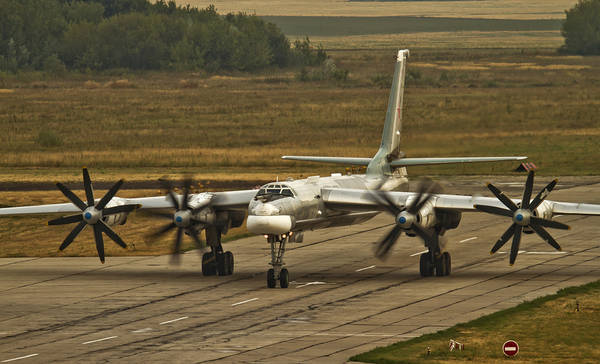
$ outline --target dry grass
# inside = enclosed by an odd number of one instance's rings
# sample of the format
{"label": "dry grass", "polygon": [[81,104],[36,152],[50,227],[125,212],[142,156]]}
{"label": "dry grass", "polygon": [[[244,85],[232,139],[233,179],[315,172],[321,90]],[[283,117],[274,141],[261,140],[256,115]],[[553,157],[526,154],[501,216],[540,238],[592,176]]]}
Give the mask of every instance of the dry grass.
{"label": "dry grass", "polygon": [[300,0],[291,2],[283,0],[236,0],[232,1],[218,0],[178,0],[177,3],[183,5],[188,4],[199,7],[204,8],[211,4],[215,5],[218,11],[222,13],[233,12],[243,12],[260,15],[297,16],[417,16],[452,17],[490,18],[503,19],[549,19],[564,18],[564,10],[572,7],[578,0],[533,0],[524,2],[519,0],[448,1],[387,1],[383,2],[335,0]]}

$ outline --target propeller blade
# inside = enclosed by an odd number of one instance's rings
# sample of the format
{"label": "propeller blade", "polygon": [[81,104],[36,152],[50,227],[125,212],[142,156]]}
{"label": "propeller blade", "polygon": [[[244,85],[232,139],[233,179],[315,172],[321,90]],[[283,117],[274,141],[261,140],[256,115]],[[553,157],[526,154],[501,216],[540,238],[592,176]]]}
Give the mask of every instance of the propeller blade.
{"label": "propeller blade", "polygon": [[87,224],[85,221],[81,221],[69,234],[65,239],[59,248],[59,250],[63,250],[70,245],[78,234],[84,229]]}
{"label": "propeller blade", "polygon": [[511,217],[513,216],[513,212],[509,210],[501,208],[491,206],[483,205],[476,204],[475,206],[474,204],[474,208],[480,211],[496,215]]}
{"label": "propeller blade", "polygon": [[102,229],[101,229],[99,224],[94,224],[93,226],[94,232],[94,236],[98,255],[102,264],[104,264],[105,261],[104,244],[102,233]]}
{"label": "propeller blade", "polygon": [[513,201],[509,198],[502,192],[500,190],[490,183],[488,183],[487,186],[494,195],[507,207],[513,212],[517,210],[518,208]]}
{"label": "propeller blade", "polygon": [[529,209],[531,199],[532,189],[533,189],[534,175],[535,172],[532,170],[530,171],[529,171],[525,186],[524,192],[521,204],[522,209]]}
{"label": "propeller blade", "polygon": [[126,243],[103,221],[99,220],[97,224],[102,231],[112,240],[117,244],[123,248],[126,249],[127,247]]}
{"label": "propeller blade", "polygon": [[389,231],[383,239],[381,239],[377,245],[375,254],[377,258],[383,260],[387,258],[390,250],[393,246],[399,237],[401,233],[401,228],[398,224]]}
{"label": "propeller blade", "polygon": [[178,198],[177,197],[173,190],[173,186],[171,182],[169,180],[165,179],[158,180],[162,183],[163,187],[163,188],[167,190],[167,197],[171,202],[175,210],[180,210]]}
{"label": "propeller blade", "polygon": [[110,190],[106,193],[98,203],[96,206],[97,211],[98,210],[102,210],[107,204],[116,194],[124,182],[124,181],[125,180],[121,179],[112,186]]}
{"label": "propeller blade", "polygon": [[437,235],[436,233],[434,237],[430,234],[419,225],[414,223],[411,227],[411,228],[417,235],[423,239],[426,244],[426,246],[430,248],[430,251],[437,251],[438,247]]}
{"label": "propeller blade", "polygon": [[411,203],[406,209],[409,213],[414,215],[418,210],[416,207],[417,205],[421,200],[427,189],[426,182],[425,184],[424,182],[419,184],[419,187],[417,193],[416,198],[413,199]]}
{"label": "propeller blade", "polygon": [[83,220],[83,216],[81,214],[77,214],[75,215],[65,216],[61,217],[51,220],[46,224],[50,225],[61,225],[68,224],[81,221]]}
{"label": "propeller blade", "polygon": [[152,233],[148,235],[148,237],[157,238],[163,235],[172,229],[176,227],[176,225],[173,221],[172,223],[166,225],[161,228],[155,232]]}
{"label": "propeller blade", "polygon": [[546,198],[549,194],[555,187],[557,185],[558,179],[555,179],[546,186],[543,190],[538,193],[532,202],[529,207],[532,211],[538,207]]}
{"label": "propeller blade", "polygon": [[540,225],[546,227],[559,229],[566,230],[570,230],[570,226],[560,222],[551,220],[548,220],[533,216],[531,216],[530,221],[530,225],[534,225],[535,224]]}
{"label": "propeller blade", "polygon": [[495,244],[491,250],[489,254],[493,254],[499,250],[513,235],[515,231],[515,228],[517,224],[513,223],[504,233],[501,237]]}
{"label": "propeller blade", "polygon": [[192,182],[193,181],[189,178],[186,178],[184,181],[184,191],[182,203],[181,208],[182,210],[186,210],[188,209],[189,195],[190,189]]}
{"label": "propeller blade", "polygon": [[172,255],[171,262],[173,264],[179,264],[180,247],[181,247],[182,237],[184,229],[180,227],[179,227],[177,231],[174,247],[174,251]]}
{"label": "propeller blade", "polygon": [[196,230],[192,228],[191,227],[188,231],[191,237],[192,237],[196,244],[199,249],[203,249],[204,247],[204,245],[201,240]]}
{"label": "propeller blade", "polygon": [[373,194],[376,198],[378,203],[382,206],[391,214],[395,216],[396,216],[402,211],[391,198],[387,193],[383,191],[378,191],[380,192],[373,192]]}
{"label": "propeller blade", "polygon": [[561,251],[562,249],[561,247],[551,235],[541,226],[534,224],[529,226],[544,240],[550,245],[556,249],[556,250]]}
{"label": "propeller blade", "polygon": [[88,207],[86,204],[69,189],[61,183],[59,182],[55,184],[61,192],[75,205],[83,211],[84,210]]}
{"label": "propeller blade", "polygon": [[89,207],[94,206],[95,201],[94,200],[93,189],[90,177],[88,170],[84,166],[83,171],[83,182],[87,200],[87,206]]}
{"label": "propeller blade", "polygon": [[107,208],[103,209],[102,212],[103,216],[120,213],[129,212],[130,212],[137,209],[141,207],[141,205],[139,204],[131,204],[129,205],[124,205]]}
{"label": "propeller blade", "polygon": [[511,247],[510,258],[510,265],[512,266],[515,262],[516,258],[518,254],[521,237],[522,230],[522,226],[518,225],[516,225],[514,229],[514,233],[513,240]]}

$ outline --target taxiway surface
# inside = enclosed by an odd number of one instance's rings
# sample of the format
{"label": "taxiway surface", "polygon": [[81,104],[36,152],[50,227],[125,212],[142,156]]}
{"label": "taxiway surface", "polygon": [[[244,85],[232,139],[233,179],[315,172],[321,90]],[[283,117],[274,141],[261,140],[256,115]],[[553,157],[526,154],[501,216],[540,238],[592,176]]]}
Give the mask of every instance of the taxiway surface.
{"label": "taxiway surface", "polygon": [[[100,265],[97,258],[0,258],[0,362],[248,362],[273,363],[306,362],[344,362],[352,355],[383,345],[443,329],[573,285],[578,285],[600,279],[600,217],[557,217],[572,227],[570,231],[551,231],[565,251],[556,252],[535,235],[524,235],[516,265],[510,268],[507,253],[510,242],[497,254],[490,256],[489,250],[511,221],[482,213],[466,213],[459,229],[448,232],[453,271],[450,277],[421,278],[418,271],[419,252],[425,250],[419,239],[402,236],[389,260],[382,262],[373,258],[372,245],[389,227],[391,218],[383,214],[364,224],[306,233],[304,243],[290,244],[285,258],[292,282],[289,289],[266,289],[266,274],[269,251],[264,238],[254,237],[227,243],[226,248],[235,254],[235,274],[227,277],[203,277],[200,271],[200,257],[194,252],[187,253],[178,267],[169,266],[167,257],[108,257],[106,265]],[[549,197],[553,200],[600,203],[600,183],[580,184],[563,184]],[[511,196],[518,196],[522,185],[508,181],[498,187],[512,190]],[[544,186],[541,181],[534,191]]]}

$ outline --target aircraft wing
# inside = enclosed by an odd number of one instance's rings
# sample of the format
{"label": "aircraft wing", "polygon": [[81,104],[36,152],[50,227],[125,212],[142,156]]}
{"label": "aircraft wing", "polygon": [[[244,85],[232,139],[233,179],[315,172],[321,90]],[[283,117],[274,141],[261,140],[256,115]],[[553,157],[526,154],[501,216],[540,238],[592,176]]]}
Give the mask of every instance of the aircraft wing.
{"label": "aircraft wing", "polygon": [[[380,204],[377,200],[377,197],[371,191],[352,189],[322,189],[322,198],[327,207],[334,209],[345,211],[368,211],[381,210]],[[492,206],[505,209],[506,208],[497,198],[491,197],[459,195],[441,194],[434,194],[431,200],[433,205],[437,209],[444,209],[464,212],[475,211],[474,205],[478,204],[483,205]],[[600,216],[600,205],[596,204],[575,203],[561,202],[546,200],[544,203],[553,215],[595,215]],[[417,195],[417,193],[409,192],[387,192],[388,196],[397,206],[407,206]],[[511,199],[515,204],[519,204],[521,199]]]}
{"label": "aircraft wing", "polygon": [[[211,206],[221,210],[247,208],[250,201],[256,194],[258,190],[242,190],[238,191],[212,192]],[[52,204],[29,206],[0,208],[0,216],[17,215],[64,213],[76,213],[81,211],[78,207],[71,203],[62,203],[60,204]],[[155,209],[172,208],[172,205],[166,196],[154,196],[156,197],[126,198],[114,197],[113,199],[121,204],[130,205],[141,205],[139,209]]]}

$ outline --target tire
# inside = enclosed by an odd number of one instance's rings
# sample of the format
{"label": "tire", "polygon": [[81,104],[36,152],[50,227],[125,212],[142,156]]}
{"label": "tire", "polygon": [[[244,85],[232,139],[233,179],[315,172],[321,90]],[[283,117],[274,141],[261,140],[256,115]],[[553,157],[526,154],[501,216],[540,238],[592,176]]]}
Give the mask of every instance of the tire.
{"label": "tire", "polygon": [[225,260],[227,263],[227,275],[232,275],[234,271],[234,258],[233,254],[229,251],[228,250],[225,254]]}
{"label": "tire", "polygon": [[280,287],[283,288],[288,288],[289,284],[289,273],[287,269],[285,268],[283,268],[280,273],[279,282],[280,280]]}
{"label": "tire", "polygon": [[435,259],[435,273],[437,277],[441,277],[447,275],[446,272],[446,267],[445,260],[443,256],[444,255],[441,255]]}
{"label": "tire", "polygon": [[420,272],[421,276],[425,277],[429,277],[433,275],[434,267],[432,263],[431,262],[430,253],[422,253],[420,257]]}
{"label": "tire", "polygon": [[442,256],[444,262],[445,268],[445,275],[450,275],[451,273],[451,257],[449,253],[448,252],[444,252]]}
{"label": "tire", "polygon": [[202,272],[204,276],[214,276],[216,273],[216,268],[214,260],[212,260],[213,256],[212,253],[203,253],[202,260]]}
{"label": "tire", "polygon": [[219,276],[223,276],[227,275],[228,267],[228,262],[224,253],[219,253],[221,254],[217,254],[216,258],[217,272]]}
{"label": "tire", "polygon": [[267,287],[270,288],[275,288],[276,286],[276,282],[275,278],[274,269],[269,269],[267,272]]}

